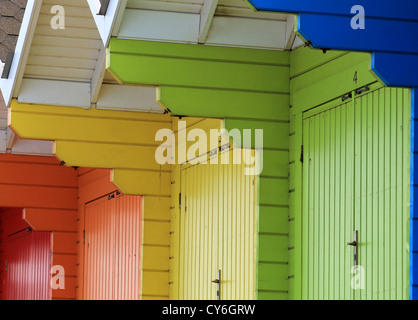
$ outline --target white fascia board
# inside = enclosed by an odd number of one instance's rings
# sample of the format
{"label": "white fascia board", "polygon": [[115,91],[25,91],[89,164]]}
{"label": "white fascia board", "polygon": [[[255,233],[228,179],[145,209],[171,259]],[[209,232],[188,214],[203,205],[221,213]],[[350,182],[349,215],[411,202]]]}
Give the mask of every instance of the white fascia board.
{"label": "white fascia board", "polygon": [[35,140],[17,139],[14,143],[13,148],[9,151],[13,154],[24,155],[47,156],[54,156],[53,149],[53,141]]}
{"label": "white fascia board", "polygon": [[134,111],[141,112],[160,113],[164,112],[163,108],[156,102],[156,87],[146,86],[135,86],[114,84],[103,84],[100,93],[97,103],[96,108],[99,109],[113,110]]}
{"label": "white fascia board", "polygon": [[110,0],[106,14],[107,15],[98,15],[98,8],[101,8],[98,5],[99,0],[87,0],[94,19],[103,43],[104,47],[107,48],[109,42],[114,30],[112,29],[117,28],[118,22],[123,14],[124,10],[126,6],[127,0]]}
{"label": "white fascia board", "polygon": [[8,79],[0,79],[0,88],[6,105],[9,106],[14,94],[16,97],[15,89],[23,76],[26,63],[38,18],[42,4],[42,0],[28,0],[25,11],[20,30],[9,75]]}
{"label": "white fascia board", "polygon": [[23,103],[38,104],[58,106],[69,106],[89,109],[91,106],[91,95],[90,91],[91,87],[90,83],[63,81],[51,80],[29,79],[23,79],[21,89],[18,98],[18,102]]}

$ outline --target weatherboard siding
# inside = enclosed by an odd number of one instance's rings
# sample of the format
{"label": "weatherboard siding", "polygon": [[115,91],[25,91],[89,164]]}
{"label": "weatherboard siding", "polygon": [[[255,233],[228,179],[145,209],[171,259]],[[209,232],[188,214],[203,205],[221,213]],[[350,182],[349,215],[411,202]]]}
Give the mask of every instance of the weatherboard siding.
{"label": "weatherboard siding", "polygon": [[174,115],[225,118],[225,129],[264,129],[264,169],[259,178],[259,207],[257,265],[257,298],[262,299],[286,299],[288,295],[288,211],[289,201],[288,170],[287,166],[289,155],[289,88],[290,64],[288,52],[217,47],[112,39],[107,58],[107,69],[122,83],[158,85],[158,101]]}

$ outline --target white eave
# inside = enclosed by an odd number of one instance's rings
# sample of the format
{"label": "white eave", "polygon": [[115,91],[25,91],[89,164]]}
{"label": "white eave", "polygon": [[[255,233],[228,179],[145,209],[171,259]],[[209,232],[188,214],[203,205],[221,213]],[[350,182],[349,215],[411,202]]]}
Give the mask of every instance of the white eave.
{"label": "white eave", "polygon": [[29,48],[32,38],[40,8],[41,8],[42,0],[28,0],[22,22],[14,54],[14,57],[10,69],[9,75],[7,79],[0,79],[0,88],[6,105],[9,106],[19,79],[21,79]]}
{"label": "white eave", "polygon": [[122,39],[128,39],[185,43],[254,48],[276,50],[290,50],[303,44],[296,36],[294,32],[294,16],[284,14],[261,12],[255,12],[242,0],[110,0],[106,16],[97,16],[97,9],[99,5],[96,0],[88,0],[104,44],[107,45],[110,37],[116,37]]}
{"label": "white eave", "polygon": [[[29,0],[23,21],[9,79],[0,82],[0,88],[5,98],[6,104],[10,105],[11,98],[17,98],[19,102],[24,103],[91,108],[161,113],[165,112],[156,101],[156,89],[152,87],[130,86],[124,86],[117,83],[105,70],[105,50],[99,31],[89,7],[87,0],[45,0],[41,1]],[[57,5],[63,6],[65,13],[65,29],[55,29],[51,27],[51,21],[57,12],[50,10]]]}

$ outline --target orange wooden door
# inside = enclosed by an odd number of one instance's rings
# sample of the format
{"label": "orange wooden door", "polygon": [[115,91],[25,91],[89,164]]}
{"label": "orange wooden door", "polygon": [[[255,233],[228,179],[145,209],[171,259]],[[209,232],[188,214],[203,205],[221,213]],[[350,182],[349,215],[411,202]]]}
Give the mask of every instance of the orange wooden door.
{"label": "orange wooden door", "polygon": [[87,204],[85,212],[85,229],[84,292],[84,299],[91,300],[135,300],[140,298],[140,272],[141,262],[140,257],[142,220],[142,198],[138,196],[119,196],[113,194]]}

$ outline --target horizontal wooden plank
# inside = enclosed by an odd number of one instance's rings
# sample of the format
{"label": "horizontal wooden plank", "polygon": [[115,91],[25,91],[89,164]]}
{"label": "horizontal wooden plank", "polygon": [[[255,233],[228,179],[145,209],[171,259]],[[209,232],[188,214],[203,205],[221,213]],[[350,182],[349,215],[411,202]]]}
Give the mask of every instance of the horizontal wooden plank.
{"label": "horizontal wooden plank", "polygon": [[78,81],[88,81],[92,78],[93,74],[93,70],[91,69],[59,67],[44,66],[32,65],[27,65],[25,69],[25,77],[32,77],[36,78],[37,77],[51,79],[69,80]]}
{"label": "horizontal wooden plank", "polygon": [[112,38],[109,45],[109,50],[111,54],[124,54],[163,57],[167,58],[174,57],[189,59],[195,59],[213,61],[221,61],[235,63],[244,63],[279,66],[290,66],[290,56],[289,52],[285,52],[272,50],[261,50],[245,48],[222,47],[212,46],[201,46],[184,44],[160,42],[142,41],[136,41]]}
{"label": "horizontal wooden plank", "polygon": [[76,254],[65,254],[53,253],[51,264],[54,265],[59,265],[64,267],[66,277],[71,276],[75,276],[77,275],[76,268]]}
{"label": "horizontal wooden plank", "polygon": [[[159,271],[169,271],[169,251],[170,251],[169,247],[161,247],[144,245],[142,249],[143,254],[142,265],[142,269],[148,271],[152,270]],[[148,222],[144,222],[146,223],[145,227],[149,227]]]}
{"label": "horizontal wooden plank", "polygon": [[160,170],[169,171],[169,164],[161,165],[157,163],[155,156],[157,146],[128,145],[116,144],[79,142],[59,140],[55,142],[55,153],[58,158],[66,162],[67,166],[102,168],[119,168],[132,169],[155,170]]}
{"label": "horizontal wooden plank", "polygon": [[[157,146],[162,143],[155,140],[156,133],[162,129],[171,129],[171,123],[159,121],[144,121],[132,119],[113,119],[100,117],[101,113],[90,110],[86,113],[95,113],[98,117],[83,117],[76,115],[67,115],[58,113],[52,114],[37,113],[33,107],[33,112],[25,112],[15,111],[12,107],[11,118],[11,122],[14,130],[23,138],[51,140],[66,140],[85,142],[116,143],[145,145],[150,146]],[[164,115],[161,120],[167,119]]]}
{"label": "horizontal wooden plank", "polygon": [[257,299],[260,300],[287,300],[289,299],[288,294],[287,292],[279,291],[258,291],[257,294]]}
{"label": "horizontal wooden plank", "polygon": [[137,86],[127,86],[108,84],[103,84],[101,88],[98,100],[95,106],[99,109],[114,110],[120,110],[144,112],[164,113],[164,110],[156,101],[157,88],[153,87]]}
{"label": "horizontal wooden plank", "polygon": [[87,8],[87,6],[85,0],[71,0],[71,2],[69,2],[66,0],[43,0],[43,4],[56,5],[69,6],[74,7],[78,7]]}
{"label": "horizontal wooden plank", "polygon": [[68,187],[77,188],[77,176],[74,171],[70,168],[61,167],[57,165],[50,165],[31,163],[0,162],[0,169],[2,173],[0,176],[0,184],[17,184],[38,186],[63,187]]}
{"label": "horizontal wooden plank", "polygon": [[124,13],[123,19],[119,30],[118,37],[128,39],[142,39],[165,40],[178,41],[190,43],[197,43],[198,38],[200,14],[177,13],[160,11],[154,11],[131,9],[127,8]]}
{"label": "horizontal wooden plank", "polygon": [[170,198],[164,197],[148,196],[144,198],[144,202],[143,219],[168,220],[170,219]]}
{"label": "horizontal wooden plank", "polygon": [[[66,16],[65,19],[65,28],[69,27],[72,28],[76,28],[95,29],[96,27],[94,21],[91,17],[76,17]],[[56,30],[51,28],[51,22],[53,15],[51,14],[48,15],[44,14],[40,14],[38,20],[37,25],[38,23],[38,27],[36,31],[37,34],[42,34],[46,31],[48,35],[48,31],[44,29],[39,28],[39,26],[48,26],[50,29],[49,34],[50,34],[57,31]]]}
{"label": "horizontal wooden plank", "polygon": [[0,207],[19,207],[23,208],[25,207],[46,208],[77,209],[77,189],[73,188],[42,187],[38,186],[13,185],[8,184],[4,185],[0,185],[0,194],[2,195],[0,199]]}
{"label": "horizontal wooden plank", "polygon": [[58,68],[74,68],[75,66],[79,69],[94,70],[96,66],[97,60],[89,59],[80,59],[56,57],[47,57],[41,56],[33,55],[28,58],[27,65],[38,66],[46,66]]}
{"label": "horizontal wooden plank", "polygon": [[60,231],[77,232],[77,211],[67,210],[51,210],[45,209],[25,208],[23,214],[24,219],[37,231]]}
{"label": "horizontal wooden plank", "polygon": [[[241,132],[245,132],[242,130],[250,130],[251,134],[251,146],[248,141],[243,141],[242,147],[246,148],[249,147],[254,148],[255,144],[255,133],[257,129],[262,129],[263,137],[263,148],[281,149],[286,150],[289,148],[288,136],[289,132],[289,123],[285,122],[262,121],[241,119],[236,119],[226,118],[224,124],[225,122],[225,128],[229,131],[235,129],[239,129]],[[277,138],[279,132],[282,136],[287,138],[281,139]],[[242,140],[244,135],[241,134]]]}
{"label": "horizontal wooden plank", "polygon": [[287,234],[289,231],[288,227],[289,213],[289,209],[284,207],[274,207],[259,205],[259,214],[258,229],[260,233],[274,233]]}
{"label": "horizontal wooden plank", "polygon": [[[20,103],[14,98],[11,104],[12,112],[33,113],[46,114],[91,118],[113,119],[118,120],[128,120],[135,121],[133,120],[153,122],[162,122],[171,124],[171,116],[168,114],[160,114],[140,112],[135,112],[135,113],[123,111],[101,110],[92,109],[88,110],[80,109],[81,108],[63,107],[57,108],[54,106],[38,104]],[[47,81],[37,80],[33,80],[36,82],[42,83],[46,86]]]}
{"label": "horizontal wooden plank", "polygon": [[259,263],[266,262],[274,262],[287,263],[288,259],[288,240],[287,236],[262,234],[258,234],[258,239],[259,243],[258,247],[258,251]]}
{"label": "horizontal wooden plank", "polygon": [[296,50],[292,51],[290,55],[290,74],[291,78],[298,76],[311,70],[321,66],[344,55],[349,53],[344,51],[331,50],[327,50],[325,53],[321,50],[317,49],[313,49],[309,47],[301,47]]}
{"label": "horizontal wooden plank", "polygon": [[100,49],[92,48],[85,48],[79,47],[81,48],[75,47],[70,49],[67,47],[55,46],[49,45],[51,46],[39,45],[31,45],[30,55],[53,56],[66,57],[70,58],[93,59],[97,58],[99,54]]}
{"label": "horizontal wooden plank", "polygon": [[16,184],[37,186],[62,187],[68,187],[77,188],[77,177],[73,169],[57,166],[38,164],[27,164],[6,162],[0,163],[0,169],[1,173],[0,178],[0,184]]}
{"label": "horizontal wooden plank", "polygon": [[[198,117],[213,117],[220,118],[235,117],[256,119],[281,120],[289,120],[289,114],[290,96],[286,93],[268,93],[244,91],[236,91],[212,89],[173,87],[162,86],[158,88],[158,101],[169,109],[173,115],[184,115]],[[285,92],[289,92],[290,88],[288,87]]]}
{"label": "horizontal wooden plank", "polygon": [[4,162],[21,163],[40,164],[59,165],[59,162],[60,163],[58,159],[54,157],[42,157],[26,155],[18,155],[6,154],[0,156],[0,164]]}
{"label": "horizontal wooden plank", "polygon": [[65,300],[69,299],[74,300],[72,299],[76,299],[76,292],[77,278],[75,277],[66,277],[65,280],[65,289],[56,289],[52,290],[52,299],[55,300],[65,299]]}
{"label": "horizontal wooden plank", "polygon": [[87,18],[91,17],[91,13],[89,9],[85,7],[71,5],[70,6],[68,2],[59,4],[58,2],[53,2],[55,3],[47,3],[43,4],[40,11],[42,14],[51,15],[51,8],[55,5],[60,5],[64,6],[65,11],[65,15],[69,17],[82,17]]}
{"label": "horizontal wooden plank", "polygon": [[11,151],[13,154],[22,155],[28,155],[49,156],[53,156],[53,141],[31,140],[23,139],[19,139],[14,142]]}
{"label": "horizontal wooden plank", "polygon": [[284,264],[274,264],[258,263],[257,273],[258,275],[258,290],[279,291],[288,291],[288,266]]}
{"label": "horizontal wooden plank", "polygon": [[96,50],[100,50],[102,46],[101,40],[86,39],[74,38],[67,38],[59,37],[56,35],[39,35],[35,34],[31,45],[43,46],[64,47],[69,49],[75,48],[79,48]]}
{"label": "horizontal wooden plank", "polygon": [[234,46],[251,47],[271,49],[284,49],[286,45],[285,42],[286,38],[285,34],[286,30],[286,21],[255,19],[241,17],[215,16],[213,19],[207,39],[205,43],[209,45],[223,45]]}
{"label": "horizontal wooden plank", "polygon": [[259,200],[260,205],[262,204],[269,205],[288,206],[288,179],[266,178],[260,177],[259,182],[260,183]]}
{"label": "horizontal wooden plank", "polygon": [[[18,99],[20,103],[40,104],[58,106],[69,106],[85,108],[91,108],[90,95],[90,83],[67,82],[63,81],[28,79],[23,79]],[[16,103],[18,101],[12,100]]]}
{"label": "horizontal wooden plank", "polygon": [[[263,170],[261,174],[264,176],[275,177],[288,177],[289,159],[289,152],[280,150],[263,150]],[[280,136],[286,136],[285,133]]]}
{"label": "horizontal wooden plank", "polygon": [[142,271],[142,296],[169,296],[168,290],[169,274],[168,272],[146,271]]}
{"label": "horizontal wooden plank", "polygon": [[79,203],[86,203],[93,200],[115,191],[118,189],[110,180],[110,170],[107,175],[100,178],[92,182],[88,186],[80,187],[79,192]]}
{"label": "horizontal wooden plank", "polygon": [[126,7],[130,9],[141,9],[161,11],[179,12],[188,13],[192,13],[199,14],[201,10],[203,0],[196,0],[190,1],[184,0],[180,2],[173,1],[139,0],[128,0]]}
{"label": "horizontal wooden plank", "polygon": [[144,221],[143,234],[143,240],[144,248],[146,244],[147,245],[162,245],[169,246],[169,222],[151,221]]}
{"label": "horizontal wooden plank", "polygon": [[173,57],[165,58],[152,56],[120,54],[109,52],[107,68],[123,83],[128,84],[159,85],[166,86],[182,86],[196,88],[219,88],[233,90],[240,90],[282,93],[288,92],[289,70],[288,66],[264,65],[260,65],[245,63],[233,63],[222,61],[189,59]]}
{"label": "horizontal wooden plank", "polygon": [[77,233],[63,232],[57,232],[57,231],[52,233],[52,251],[56,253],[73,254],[77,254]]}
{"label": "horizontal wooden plank", "polygon": [[135,170],[113,169],[113,182],[124,194],[139,195],[163,196],[168,197],[171,195],[171,173],[169,172],[143,171]]}

